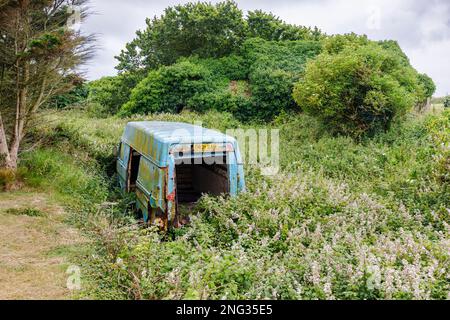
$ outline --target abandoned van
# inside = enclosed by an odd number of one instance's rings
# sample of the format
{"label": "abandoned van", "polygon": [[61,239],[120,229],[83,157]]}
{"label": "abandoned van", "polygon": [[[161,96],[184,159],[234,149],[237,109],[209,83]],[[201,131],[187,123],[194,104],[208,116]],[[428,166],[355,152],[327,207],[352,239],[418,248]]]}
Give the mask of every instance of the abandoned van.
{"label": "abandoned van", "polygon": [[166,122],[129,122],[126,127],[119,145],[117,155],[117,170],[120,188],[126,193],[136,193],[136,209],[143,217],[145,222],[155,224],[166,230],[171,227],[177,227],[181,225],[181,217],[178,209],[182,205],[195,203],[204,194],[219,195],[226,194],[234,196],[245,190],[245,184],[243,164],[237,141],[233,138],[218,132],[198,126],[184,123]]}

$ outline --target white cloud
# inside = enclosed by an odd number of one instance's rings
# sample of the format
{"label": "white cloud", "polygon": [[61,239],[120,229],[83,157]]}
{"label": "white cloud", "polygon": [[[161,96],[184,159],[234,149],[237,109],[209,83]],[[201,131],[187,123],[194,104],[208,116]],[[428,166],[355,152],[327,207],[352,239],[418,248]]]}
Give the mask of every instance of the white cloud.
{"label": "white cloud", "polygon": [[[366,34],[372,39],[393,39],[398,41],[410,58],[413,65],[421,72],[427,73],[434,79],[438,86],[437,95],[443,95],[450,91],[450,62],[447,55],[450,50],[450,1],[444,0],[330,0],[282,0],[274,1],[264,0],[260,1],[242,0],[237,2],[243,10],[261,9],[272,12],[288,22],[302,25],[317,26],[329,34],[352,32]],[[115,74],[114,66],[116,65],[115,55],[119,54],[125,43],[132,40],[136,30],[145,28],[145,18],[161,15],[165,7],[180,3],[184,3],[189,1],[156,1],[134,0],[127,1],[113,0],[91,0],[91,7],[97,14],[92,16],[87,22],[83,28],[86,32],[98,34],[101,48],[96,57],[88,67],[88,75],[91,80],[101,76]]]}

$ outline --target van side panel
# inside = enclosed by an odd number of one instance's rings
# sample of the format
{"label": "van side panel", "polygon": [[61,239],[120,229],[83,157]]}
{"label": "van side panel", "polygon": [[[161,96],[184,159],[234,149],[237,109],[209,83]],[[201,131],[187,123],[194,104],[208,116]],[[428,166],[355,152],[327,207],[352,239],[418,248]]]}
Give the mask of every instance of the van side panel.
{"label": "van side panel", "polygon": [[236,141],[234,144],[234,150],[235,150],[234,154],[236,158],[237,172],[237,193],[245,192],[246,190],[245,177],[244,169],[244,165],[240,150],[238,145]]}
{"label": "van side panel", "polygon": [[140,201],[142,202],[146,200],[152,208],[159,208],[165,212],[164,185],[165,187],[165,172],[164,168],[160,168],[154,164],[146,158],[142,157],[140,163],[138,176],[137,181],[137,189],[141,192]]}
{"label": "van side panel", "polygon": [[244,172],[244,168],[242,164],[238,165],[237,166],[237,185],[238,193],[244,192],[246,191],[245,176]]}
{"label": "van side panel", "polygon": [[227,155],[227,160],[228,168],[229,174],[228,172],[229,178],[229,192],[231,196],[236,196],[238,192],[238,183],[237,179],[238,173],[238,166],[236,162],[235,152],[228,152]]}

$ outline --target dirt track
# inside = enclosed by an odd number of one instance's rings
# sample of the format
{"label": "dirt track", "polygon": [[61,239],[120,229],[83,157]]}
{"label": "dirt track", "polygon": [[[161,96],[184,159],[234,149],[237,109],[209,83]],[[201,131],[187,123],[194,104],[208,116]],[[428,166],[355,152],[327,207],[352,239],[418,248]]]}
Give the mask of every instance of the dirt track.
{"label": "dirt track", "polygon": [[[76,229],[69,227],[64,221],[65,214],[61,207],[51,202],[46,195],[34,193],[21,192],[19,193],[0,193],[0,300],[5,299],[71,299],[71,293],[66,287],[67,276],[66,271],[69,265],[67,256],[79,244],[83,242]],[[33,209],[29,212],[22,209]]]}

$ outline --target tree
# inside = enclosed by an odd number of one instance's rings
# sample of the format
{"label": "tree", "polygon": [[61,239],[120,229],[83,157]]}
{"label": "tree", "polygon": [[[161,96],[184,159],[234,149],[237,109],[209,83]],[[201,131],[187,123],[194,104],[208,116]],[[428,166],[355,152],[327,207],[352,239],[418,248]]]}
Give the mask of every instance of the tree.
{"label": "tree", "polygon": [[324,52],[314,60],[308,63],[305,72],[304,78],[295,85],[293,96],[298,105],[306,112],[319,118],[328,128],[337,133],[359,137],[365,134],[387,129],[394,117],[403,114],[422,100],[425,94],[423,89],[418,80],[418,73],[410,66],[404,65],[404,60],[397,54],[374,43],[358,47],[350,46],[335,54]]}
{"label": "tree", "polygon": [[443,106],[444,104],[444,108],[450,108],[450,96],[446,96],[444,99]]}
{"label": "tree", "polygon": [[139,83],[131,92],[130,99],[122,108],[120,114],[125,115],[136,113],[142,114],[163,112],[174,113],[178,113],[188,104],[188,100],[197,94],[206,92],[210,87],[210,80],[211,74],[206,68],[188,61],[182,61],[171,66],[165,66],[153,71],[149,72],[148,76]]}
{"label": "tree", "polygon": [[190,3],[167,8],[161,17],[155,17],[146,21],[147,27],[145,31],[138,31],[134,40],[130,42],[117,58],[119,62],[117,69],[121,71],[129,71],[134,72],[144,68],[148,70],[175,63],[181,57],[187,57],[194,54],[204,58],[209,57],[221,57],[229,54],[238,47],[244,38],[245,26],[242,12],[233,1],[225,1],[214,5],[206,2]]}
{"label": "tree", "polygon": [[250,38],[261,38],[265,40],[281,41],[290,40],[320,40],[325,37],[318,28],[311,29],[306,27],[287,24],[272,14],[258,10],[249,12],[247,17],[243,18],[243,13],[233,1],[228,0],[214,5],[207,2],[190,3],[167,8],[162,16],[146,20],[147,28],[143,31],[138,31],[134,40],[127,44],[125,49],[116,58],[119,62],[116,68],[121,72],[133,72],[155,70],[161,66],[173,64],[180,58],[195,55],[201,58],[220,58],[238,50],[243,42]]}
{"label": "tree", "polygon": [[246,21],[247,23],[247,38],[261,38],[265,40],[274,41],[299,40],[320,40],[323,36],[322,32],[316,27],[313,29],[306,27],[288,24],[283,21],[271,13],[267,13],[260,10],[255,10],[248,13]]}
{"label": "tree", "polygon": [[434,94],[436,91],[436,86],[434,82],[431,77],[430,77],[426,74],[419,74],[419,81],[423,87],[425,91],[425,97],[427,98],[431,98]]}
{"label": "tree", "polygon": [[[31,125],[38,110],[55,96],[71,90],[74,86],[73,79],[80,79],[76,75],[78,66],[90,56],[92,48],[89,44],[92,38],[84,36],[68,27],[73,18],[70,6],[83,7],[85,0],[2,0],[0,4],[0,140],[0,169],[14,173],[17,169],[20,146]],[[81,10],[79,19],[83,19],[87,16],[85,11]]]}
{"label": "tree", "polygon": [[109,115],[117,113],[122,106],[129,100],[132,89],[143,79],[136,73],[123,73],[119,75],[110,77],[106,77],[90,82],[88,86],[89,90],[89,94],[88,98],[89,102],[93,104],[97,115]]}
{"label": "tree", "polygon": [[86,100],[89,94],[89,90],[85,79],[77,76],[74,76],[70,78],[72,79],[68,79],[75,87],[71,90],[53,97],[46,103],[46,107],[50,108],[61,109],[78,105],[82,105]]}

